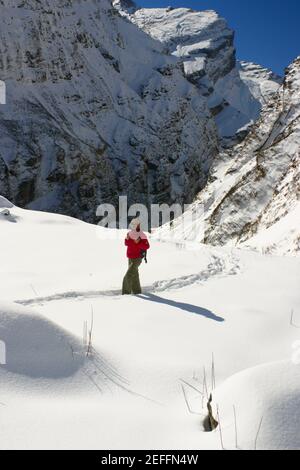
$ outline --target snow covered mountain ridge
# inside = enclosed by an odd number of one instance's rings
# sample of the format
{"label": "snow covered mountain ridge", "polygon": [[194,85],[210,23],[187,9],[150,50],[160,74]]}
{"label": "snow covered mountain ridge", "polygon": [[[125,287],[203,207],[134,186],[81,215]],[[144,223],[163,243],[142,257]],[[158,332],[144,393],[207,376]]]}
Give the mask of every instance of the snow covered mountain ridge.
{"label": "snow covered mountain ridge", "polygon": [[[205,208],[204,221],[196,220],[188,235],[195,233],[197,238],[197,226],[203,222],[205,226],[204,237],[197,241],[215,245],[225,244],[234,245],[242,245],[257,248],[266,253],[283,254],[299,254],[300,249],[300,117],[300,56],[287,69],[284,81],[276,96],[266,104],[259,119],[243,143],[228,151],[221,153],[212,167],[209,182],[190,209],[192,211],[201,203]],[[175,234],[181,232],[182,219],[178,219],[174,227]],[[161,231],[160,236],[167,236],[169,229],[165,226]]]}
{"label": "snow covered mountain ridge", "polygon": [[[113,4],[120,13],[163,44],[167,52],[181,59],[184,72],[187,79],[197,86],[201,93],[207,98],[209,106],[216,120],[220,135],[224,139],[224,143],[232,144],[232,138],[242,129],[258,118],[263,104],[276,92],[281,82],[280,78],[268,70],[255,64],[244,62],[237,62],[234,41],[234,31],[228,27],[226,20],[222,18],[214,10],[198,11],[187,8],[140,8],[131,1],[113,0]],[[245,132],[241,132],[241,137],[245,137]]]}
{"label": "snow covered mountain ridge", "polygon": [[215,12],[195,12],[185,9],[139,9],[129,0],[119,2],[120,12],[109,1],[27,0],[0,0],[0,77],[7,85],[7,104],[0,107],[0,192],[19,206],[63,213],[94,222],[96,208],[101,201],[116,204],[118,194],[128,194],[129,203],[189,203],[206,184],[209,168],[219,151],[220,137],[230,144],[238,131],[258,116],[261,100],[265,99],[265,89],[257,83],[265,83],[268,92],[279,85],[273,77],[260,74],[259,68],[253,73],[247,70],[248,84],[242,80],[235,64],[234,34]]}

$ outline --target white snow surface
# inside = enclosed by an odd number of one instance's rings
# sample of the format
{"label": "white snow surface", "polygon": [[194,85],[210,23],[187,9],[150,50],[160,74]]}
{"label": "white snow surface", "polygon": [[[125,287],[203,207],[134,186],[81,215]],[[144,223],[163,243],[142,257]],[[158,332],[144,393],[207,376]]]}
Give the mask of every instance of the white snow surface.
{"label": "white snow surface", "polygon": [[[22,210],[0,197],[1,211],[8,209],[9,215],[0,215],[1,268],[0,339],[6,342],[7,365],[0,365],[1,449],[221,449],[219,430],[208,434],[203,431],[203,420],[206,414],[206,399],[202,399],[204,366],[206,370],[209,393],[212,389],[210,371],[212,354],[214,355],[217,389],[213,391],[213,410],[218,404],[225,448],[236,448],[232,405],[236,407],[238,430],[238,447],[244,449],[262,449],[300,448],[298,423],[299,415],[300,366],[292,363],[293,345],[299,339],[300,317],[299,279],[300,263],[298,258],[264,255],[239,249],[210,247],[199,244],[160,242],[152,239],[148,265],[141,266],[141,277],[144,288],[144,296],[120,296],[120,287],[126,264],[123,232],[110,231],[63,216]],[[86,320],[90,329],[93,310],[92,353],[88,358],[83,343],[83,327]],[[187,410],[183,389],[192,412]],[[263,415],[263,420],[257,440],[256,434]]]}

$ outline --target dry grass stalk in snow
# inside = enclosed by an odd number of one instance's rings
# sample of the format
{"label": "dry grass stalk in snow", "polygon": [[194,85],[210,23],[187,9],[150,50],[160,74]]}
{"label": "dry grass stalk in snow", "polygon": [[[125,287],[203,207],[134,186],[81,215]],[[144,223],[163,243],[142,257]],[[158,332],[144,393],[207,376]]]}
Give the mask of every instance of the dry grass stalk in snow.
{"label": "dry grass stalk in snow", "polygon": [[35,296],[38,297],[38,294],[33,284],[30,284],[30,286]]}
{"label": "dry grass stalk in snow", "polygon": [[212,392],[216,387],[216,383],[215,370],[215,366],[214,353],[212,353],[212,357],[211,372],[211,376]]}
{"label": "dry grass stalk in snow", "polygon": [[299,325],[294,322],[294,308],[291,312],[290,325],[298,329],[300,329],[300,323]]}
{"label": "dry grass stalk in snow", "polygon": [[181,385],[182,390],[184,398],[188,411],[192,414],[200,414],[193,411],[189,403],[189,402],[184,385],[185,385],[195,391],[199,394],[202,395],[202,393],[198,388],[187,382],[181,379],[182,384]]}
{"label": "dry grass stalk in snow", "polygon": [[94,317],[93,306],[91,306],[91,322],[89,330],[88,327],[88,322],[84,320],[83,331],[83,346],[85,350],[86,348],[86,357],[90,356],[92,352],[93,347],[92,346],[92,339],[94,323]]}
{"label": "dry grass stalk in snow", "polygon": [[218,425],[219,429],[220,439],[222,450],[225,450],[223,438],[221,423],[219,411],[219,407],[217,405],[217,412],[218,422],[219,420]]}
{"label": "dry grass stalk in snow", "polygon": [[254,449],[257,450],[257,448],[258,440],[262,425],[263,421],[263,415],[262,417],[259,424],[258,430],[256,435]]}
{"label": "dry grass stalk in snow", "polygon": [[235,448],[238,449],[238,435],[237,420],[236,409],[234,405],[233,406],[234,419],[235,429]]}

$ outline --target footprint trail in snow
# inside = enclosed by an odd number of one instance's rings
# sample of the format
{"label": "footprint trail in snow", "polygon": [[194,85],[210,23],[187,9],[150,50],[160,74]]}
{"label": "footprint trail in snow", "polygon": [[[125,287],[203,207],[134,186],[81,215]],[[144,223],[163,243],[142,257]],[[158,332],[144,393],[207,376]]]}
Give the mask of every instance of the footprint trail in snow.
{"label": "footprint trail in snow", "polygon": [[[200,271],[200,272],[165,280],[157,281],[151,285],[145,286],[143,290],[144,293],[162,293],[171,290],[176,290],[186,288],[220,276],[237,275],[240,270],[240,264],[236,257],[232,255],[222,258],[213,254],[211,263],[207,267],[207,269]],[[110,289],[101,291],[97,290],[85,291],[69,291],[31,299],[17,300],[15,302],[24,306],[25,306],[63,300],[84,300],[92,298],[107,297],[116,297],[121,296],[121,289]]]}

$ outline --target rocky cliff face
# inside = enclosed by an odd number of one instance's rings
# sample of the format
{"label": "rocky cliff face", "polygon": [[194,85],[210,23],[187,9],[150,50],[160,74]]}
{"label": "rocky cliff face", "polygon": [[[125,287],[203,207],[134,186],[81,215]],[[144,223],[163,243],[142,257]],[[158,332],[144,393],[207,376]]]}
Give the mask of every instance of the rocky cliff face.
{"label": "rocky cliff face", "polygon": [[[189,202],[205,184],[211,163],[218,150],[218,138],[215,123],[207,105],[207,100],[193,84],[185,78],[180,61],[174,56],[167,56],[163,45],[120,16],[108,0],[0,0],[0,79],[5,81],[7,89],[7,104],[0,107],[0,193],[20,206],[64,213],[90,221],[95,221],[95,207],[102,202],[114,202],[118,194],[127,194],[130,202]],[[132,2],[126,1],[127,8],[133,8]]]}
{"label": "rocky cliff face", "polygon": [[[216,245],[224,244],[235,245],[239,244],[260,249],[266,253],[283,254],[291,254],[300,253],[300,97],[300,57],[287,70],[284,82],[276,95],[264,107],[261,116],[244,142],[229,151],[221,153],[212,167],[209,182],[206,187],[198,196],[190,211],[195,211],[202,204],[206,210],[202,220],[195,220],[189,229],[189,236],[195,237],[198,241]],[[182,219],[178,219],[174,226],[174,234],[182,232]],[[161,231],[162,236],[168,235],[169,229],[165,226]],[[204,232],[198,231],[200,226],[204,228]]]}
{"label": "rocky cliff face", "polygon": [[196,11],[185,8],[139,8],[132,1],[124,0],[113,0],[114,6],[120,13],[163,44],[167,52],[179,58],[182,62],[185,75],[190,82],[195,84],[207,101],[216,121],[220,136],[225,146],[230,146],[245,137],[247,128],[252,123],[258,119],[263,104],[277,91],[281,81],[279,77],[258,65],[244,62],[236,62],[234,42],[234,33],[228,26],[225,20],[214,11]]}

